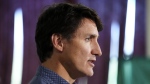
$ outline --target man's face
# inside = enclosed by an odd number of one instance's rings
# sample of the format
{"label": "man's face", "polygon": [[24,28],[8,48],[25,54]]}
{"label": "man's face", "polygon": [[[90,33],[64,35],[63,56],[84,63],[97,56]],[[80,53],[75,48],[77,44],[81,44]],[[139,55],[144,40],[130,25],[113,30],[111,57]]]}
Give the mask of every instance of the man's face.
{"label": "man's face", "polygon": [[99,57],[102,53],[99,45],[97,41],[99,35],[97,29],[97,28],[94,22],[88,19],[83,19],[81,26],[79,27],[75,33],[75,36],[70,40],[69,41],[67,40],[64,41],[64,48],[62,54],[61,59],[60,59],[63,65],[71,77],[75,78],[77,77],[88,76],[92,76],[93,74],[93,67],[95,66],[93,62],[96,61],[96,55],[99,55]]}

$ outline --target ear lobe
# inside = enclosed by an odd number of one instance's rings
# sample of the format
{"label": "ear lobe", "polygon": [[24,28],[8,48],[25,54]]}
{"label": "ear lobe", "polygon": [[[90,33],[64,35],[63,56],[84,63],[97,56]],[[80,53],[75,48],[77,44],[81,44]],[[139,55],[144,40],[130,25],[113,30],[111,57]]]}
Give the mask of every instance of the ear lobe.
{"label": "ear lobe", "polygon": [[58,34],[53,34],[51,38],[52,43],[55,49],[57,49],[59,51],[63,51],[63,45],[62,40],[62,36]]}

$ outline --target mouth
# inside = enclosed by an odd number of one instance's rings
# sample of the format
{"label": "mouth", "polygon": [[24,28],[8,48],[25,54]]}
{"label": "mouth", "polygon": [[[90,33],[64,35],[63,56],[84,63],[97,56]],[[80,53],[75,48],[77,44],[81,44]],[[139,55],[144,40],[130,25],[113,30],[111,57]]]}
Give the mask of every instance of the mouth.
{"label": "mouth", "polygon": [[97,60],[88,60],[89,65],[93,67],[95,66],[94,62]]}

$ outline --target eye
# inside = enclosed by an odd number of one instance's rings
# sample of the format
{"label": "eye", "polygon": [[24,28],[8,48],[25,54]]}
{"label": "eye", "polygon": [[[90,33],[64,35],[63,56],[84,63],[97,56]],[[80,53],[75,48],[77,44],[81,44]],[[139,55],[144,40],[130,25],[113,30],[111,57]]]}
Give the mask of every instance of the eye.
{"label": "eye", "polygon": [[90,35],[86,37],[85,40],[87,42],[94,40],[92,39],[97,39],[97,36],[95,35]]}
{"label": "eye", "polygon": [[91,38],[89,37],[87,38],[85,38],[86,43],[87,42],[90,41]]}

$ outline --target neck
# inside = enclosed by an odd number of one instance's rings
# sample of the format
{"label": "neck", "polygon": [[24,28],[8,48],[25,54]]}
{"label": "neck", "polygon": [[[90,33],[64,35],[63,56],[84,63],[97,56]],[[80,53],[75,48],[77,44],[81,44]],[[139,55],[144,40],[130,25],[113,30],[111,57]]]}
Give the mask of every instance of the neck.
{"label": "neck", "polygon": [[43,64],[42,62],[42,66],[43,66],[53,71],[59,75],[61,77],[67,81],[68,83],[73,84],[73,81],[74,83],[75,79],[71,78],[69,74],[64,67],[57,58],[57,56],[53,56],[49,59],[47,59]]}

